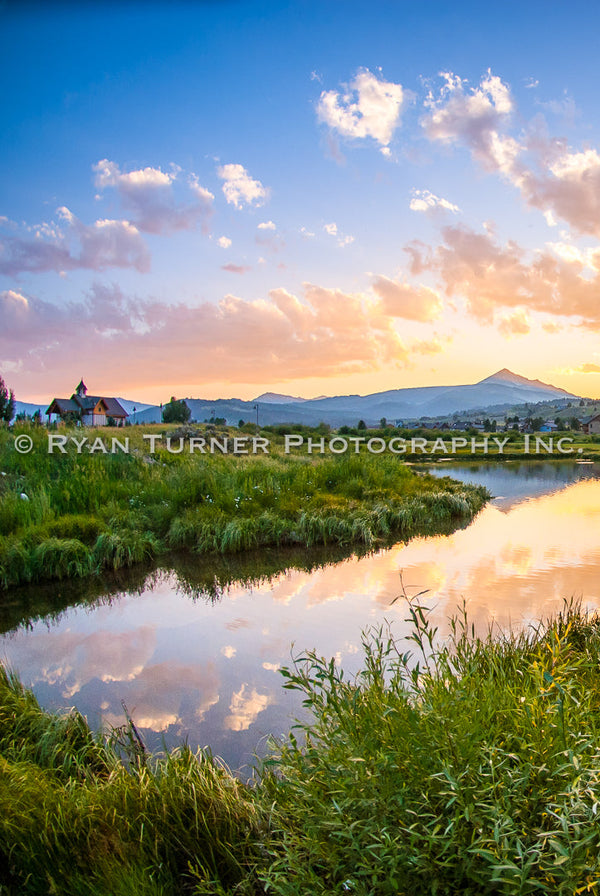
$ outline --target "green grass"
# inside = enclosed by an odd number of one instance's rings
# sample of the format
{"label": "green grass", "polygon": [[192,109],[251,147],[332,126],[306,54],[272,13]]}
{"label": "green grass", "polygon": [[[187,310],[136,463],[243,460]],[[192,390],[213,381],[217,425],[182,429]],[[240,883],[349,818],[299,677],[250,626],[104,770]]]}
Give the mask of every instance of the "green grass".
{"label": "green grass", "polygon": [[251,868],[257,862],[261,811],[247,788],[207,757],[193,755],[187,747],[150,762],[131,749],[125,760],[115,744],[93,737],[81,715],[74,712],[62,718],[42,712],[34,698],[9,676],[0,673],[0,892],[10,894],[55,894],[81,896],[88,894],[164,894],[213,892],[214,881],[224,888],[241,879],[253,880]]}
{"label": "green grass", "polygon": [[463,615],[453,621],[451,638],[442,643],[428,624],[426,610],[416,602],[409,604],[411,653],[385,632],[365,633],[362,671],[348,680],[332,661],[307,652],[283,673],[285,686],[300,690],[311,715],[270,755],[253,787],[244,786],[208,756],[181,749],[164,758],[147,757],[131,746],[123,753],[129,731],[116,732],[107,741],[91,735],[79,714],[60,717],[46,714],[12,677],[0,676],[0,892],[7,894],[238,894],[398,896],[415,893],[466,896],[594,893],[600,886],[600,622],[571,607],[551,623],[519,635],[477,637]]}
{"label": "green grass", "polygon": [[268,456],[175,455],[163,450],[149,457],[140,435],[131,427],[132,454],[48,453],[46,430],[31,428],[27,431],[34,441],[34,451],[21,455],[13,447],[14,433],[0,427],[0,486],[0,588],[51,580],[81,577],[104,569],[117,570],[176,550],[221,554],[285,545],[373,545],[392,536],[401,538],[438,531],[443,525],[467,523],[486,501],[486,490],[416,474],[394,455],[285,456],[278,442]]}
{"label": "green grass", "polygon": [[374,894],[427,893],[454,894],[570,894],[596,891],[600,885],[600,664],[600,625],[571,610],[547,628],[517,636],[477,639],[464,618],[455,621],[451,642],[438,648],[422,607],[412,606],[413,640],[419,647],[421,662],[399,652],[393,640],[379,635],[365,639],[365,666],[356,680],[347,681],[333,663],[307,653],[287,675],[287,686],[301,689],[314,720],[300,727],[306,742],[301,748],[295,740],[282,747],[264,787],[277,806],[270,849],[271,865],[263,876],[271,894]]}

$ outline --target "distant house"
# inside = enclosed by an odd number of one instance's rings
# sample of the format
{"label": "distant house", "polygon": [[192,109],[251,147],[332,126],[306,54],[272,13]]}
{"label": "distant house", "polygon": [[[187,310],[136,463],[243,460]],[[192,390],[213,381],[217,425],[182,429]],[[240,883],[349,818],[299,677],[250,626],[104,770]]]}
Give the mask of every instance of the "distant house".
{"label": "distant house", "polygon": [[539,431],[542,432],[554,432],[558,430],[557,424],[552,421],[546,421],[540,426]]}
{"label": "distant house", "polygon": [[103,396],[89,396],[85,384],[82,379],[70,399],[54,398],[46,412],[51,423],[53,414],[62,420],[80,420],[83,425],[94,426],[106,425],[108,418],[112,418],[117,425],[123,425],[128,415],[116,398]]}
{"label": "distant house", "polygon": [[598,413],[587,417],[580,418],[579,421],[581,428],[581,432],[589,434],[596,434],[600,433],[600,414]]}

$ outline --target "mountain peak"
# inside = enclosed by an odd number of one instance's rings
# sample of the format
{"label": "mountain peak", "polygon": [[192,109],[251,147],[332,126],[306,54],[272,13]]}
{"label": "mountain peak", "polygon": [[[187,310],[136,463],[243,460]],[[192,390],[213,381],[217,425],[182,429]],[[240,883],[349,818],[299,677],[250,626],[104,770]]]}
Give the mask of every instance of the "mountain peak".
{"label": "mountain peak", "polygon": [[539,379],[534,381],[520,375],[516,374],[507,368],[503,368],[490,376],[480,381],[481,383],[498,382],[507,382],[517,384],[530,384],[534,382],[539,383]]}
{"label": "mountain peak", "polygon": [[551,392],[557,395],[562,394],[567,395],[571,394],[561,388],[545,383],[538,379],[530,379],[515,373],[506,368],[503,368],[494,374],[480,381],[477,385],[488,384],[508,384],[517,386],[533,388],[546,391]]}
{"label": "mountain peak", "polygon": [[251,400],[255,402],[272,403],[278,404],[287,403],[302,402],[306,400],[300,397],[270,392],[266,392]]}

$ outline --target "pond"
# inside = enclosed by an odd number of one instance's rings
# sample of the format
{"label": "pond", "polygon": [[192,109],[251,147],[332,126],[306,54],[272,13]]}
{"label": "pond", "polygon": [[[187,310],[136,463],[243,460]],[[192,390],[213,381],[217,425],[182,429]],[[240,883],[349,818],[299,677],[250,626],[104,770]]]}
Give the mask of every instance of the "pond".
{"label": "pond", "polygon": [[302,709],[298,693],[283,689],[279,668],[310,647],[328,657],[334,656],[350,675],[360,667],[362,630],[389,623],[396,638],[408,633],[406,604],[398,595],[424,591],[432,622],[446,634],[448,617],[464,602],[470,619],[482,633],[491,624],[518,627],[533,624],[560,608],[564,599],[580,599],[586,608],[600,606],[600,465],[565,462],[529,463],[434,465],[430,472],[486,485],[495,497],[468,526],[446,535],[418,538],[370,553],[332,556],[326,552],[265,552],[259,557],[208,562],[174,558],[171,567],[133,573],[107,585],[97,581],[13,592],[3,606],[0,657],[33,689],[43,706],[51,710],[77,706],[93,726],[123,724],[123,700],[151,750],[169,748],[186,740],[193,746],[208,746],[234,770],[250,766],[255,752],[265,753],[267,735],[284,736]]}

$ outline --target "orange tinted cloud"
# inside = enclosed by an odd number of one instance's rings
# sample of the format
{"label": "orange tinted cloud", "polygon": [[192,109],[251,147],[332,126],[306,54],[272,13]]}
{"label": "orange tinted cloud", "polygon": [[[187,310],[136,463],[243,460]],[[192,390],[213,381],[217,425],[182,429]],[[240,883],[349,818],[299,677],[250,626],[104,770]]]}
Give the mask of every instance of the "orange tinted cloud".
{"label": "orange tinted cloud", "polygon": [[573,369],[572,372],[577,373],[590,373],[595,374],[600,373],[600,365],[592,363],[584,363],[579,366]]}
{"label": "orange tinted cloud", "polygon": [[[204,303],[192,308],[184,304],[134,300],[116,287],[94,286],[84,301],[62,307],[13,291],[0,292],[0,316],[5,325],[0,333],[0,355],[5,363],[22,362],[22,386],[33,388],[42,371],[51,371],[56,382],[72,379],[73,371],[84,366],[90,377],[102,379],[104,389],[117,388],[125,381],[132,386],[139,385],[218,380],[258,382],[270,379],[358,372],[378,369],[384,365],[406,364],[411,349],[401,340],[382,304],[367,297],[305,283],[301,299],[283,289],[272,290],[266,300],[250,301],[228,294],[218,304]],[[94,332],[93,343],[87,337]]]}
{"label": "orange tinted cloud", "polygon": [[600,267],[590,269],[590,260],[584,261],[575,254],[570,258],[549,250],[538,251],[532,257],[513,240],[501,245],[490,232],[481,233],[464,226],[449,226],[442,229],[443,243],[433,248],[416,242],[406,248],[411,259],[411,272],[417,275],[426,271],[437,273],[446,295],[463,297],[471,314],[482,322],[492,322],[496,309],[513,308],[521,309],[505,327],[515,333],[515,325],[524,332],[524,309],[575,318],[580,318],[585,326],[596,330],[600,325],[600,306],[598,302],[600,287]]}
{"label": "orange tinted cloud", "polygon": [[390,316],[423,322],[432,320],[439,316],[442,310],[442,303],[438,293],[424,286],[415,286],[379,275],[374,281],[372,287],[374,292],[381,298],[383,310]]}
{"label": "orange tinted cloud", "polygon": [[517,178],[517,182],[525,198],[530,205],[565,220],[580,233],[600,236],[600,155],[594,148],[583,152],[570,152],[566,150],[538,171],[524,169]]}
{"label": "orange tinted cloud", "polygon": [[499,331],[504,335],[508,337],[521,335],[525,335],[530,332],[531,328],[527,315],[524,311],[520,310],[511,315],[502,318],[499,324]]}

